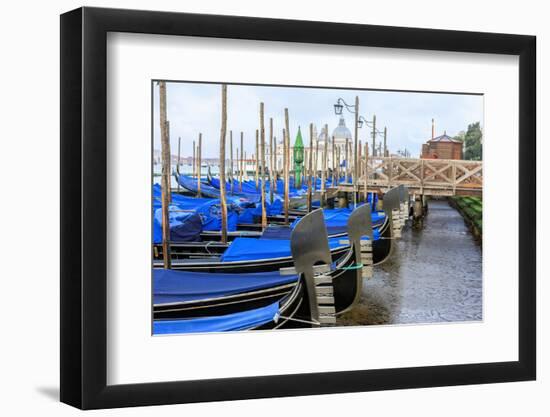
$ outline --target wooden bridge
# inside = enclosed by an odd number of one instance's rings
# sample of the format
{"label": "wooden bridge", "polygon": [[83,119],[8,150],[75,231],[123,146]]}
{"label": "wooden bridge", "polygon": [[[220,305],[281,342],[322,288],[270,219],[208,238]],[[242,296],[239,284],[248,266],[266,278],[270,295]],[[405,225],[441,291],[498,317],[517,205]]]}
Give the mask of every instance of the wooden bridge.
{"label": "wooden bridge", "polygon": [[[363,157],[361,167],[361,175],[358,182],[359,191],[364,190],[365,176],[368,191],[384,192],[393,187],[400,185],[406,185],[412,193],[437,196],[468,195],[481,195],[483,186],[483,161],[429,159],[415,159],[392,157],[369,157],[366,165]],[[350,184],[343,184],[331,191],[353,191],[354,186]]]}

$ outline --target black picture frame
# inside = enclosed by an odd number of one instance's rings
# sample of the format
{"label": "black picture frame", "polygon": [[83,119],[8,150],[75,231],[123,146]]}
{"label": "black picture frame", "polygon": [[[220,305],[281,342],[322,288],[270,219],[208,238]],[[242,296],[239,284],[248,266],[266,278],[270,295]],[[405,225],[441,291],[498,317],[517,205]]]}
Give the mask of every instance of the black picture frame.
{"label": "black picture frame", "polygon": [[[84,7],[61,15],[61,195],[61,401],[79,408],[86,409],[290,396],[532,380],[536,378],[536,68],[536,38],[532,36],[289,20]],[[106,49],[108,32],[120,32],[328,44],[514,55],[519,56],[519,214],[521,221],[519,232],[519,361],[353,371],[134,384],[108,386],[106,382],[107,366],[106,260],[107,218],[107,121],[106,100],[107,92]]]}

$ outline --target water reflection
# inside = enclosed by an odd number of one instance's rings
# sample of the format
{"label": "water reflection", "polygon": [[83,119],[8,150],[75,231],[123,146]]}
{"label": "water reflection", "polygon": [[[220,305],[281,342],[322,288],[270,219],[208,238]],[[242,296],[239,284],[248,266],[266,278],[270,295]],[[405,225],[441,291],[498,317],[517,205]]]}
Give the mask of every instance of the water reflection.
{"label": "water reflection", "polygon": [[446,201],[430,201],[428,214],[421,230],[408,227],[403,231],[403,238],[397,241],[393,256],[384,264],[375,268],[374,278],[364,281],[362,297],[358,306],[338,319],[338,325],[400,324],[482,320],[482,257],[481,248],[472,237],[459,213],[449,206]]}

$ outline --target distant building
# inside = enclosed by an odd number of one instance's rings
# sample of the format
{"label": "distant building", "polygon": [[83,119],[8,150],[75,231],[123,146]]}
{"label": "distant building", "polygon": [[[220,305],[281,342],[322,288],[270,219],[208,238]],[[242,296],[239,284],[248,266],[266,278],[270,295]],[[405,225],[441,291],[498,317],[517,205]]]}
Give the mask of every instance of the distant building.
{"label": "distant building", "polygon": [[352,140],[352,134],[350,130],[346,126],[344,118],[340,116],[339,124],[334,130],[332,136],[333,136],[336,147],[341,149],[341,155],[344,155],[346,142],[348,140],[350,144]]}
{"label": "distant building", "polygon": [[[303,141],[304,157],[304,164],[309,161],[310,152],[313,151],[314,157],[313,161],[315,162],[315,153],[317,161],[317,168],[321,170],[324,149],[325,145],[325,141],[327,141],[327,167],[332,167],[332,138],[334,138],[335,149],[340,149],[340,157],[341,161],[345,160],[345,145],[347,140],[350,146],[353,144],[351,131],[347,128],[344,117],[340,117],[337,127],[333,130],[332,135],[327,138],[323,128],[319,134],[316,126],[313,126],[313,135],[314,139],[313,150],[310,149],[309,129]],[[276,165],[277,169],[283,169],[283,141],[281,138],[276,145]],[[294,169],[293,163],[294,155],[294,144],[291,139],[291,169]],[[300,131],[297,135],[302,136]],[[316,154],[317,149],[318,153]]]}
{"label": "distant building", "polygon": [[459,160],[463,159],[463,141],[448,136],[445,130],[443,135],[435,137],[435,126],[433,118],[432,121],[432,138],[422,145],[421,159],[452,159]]}

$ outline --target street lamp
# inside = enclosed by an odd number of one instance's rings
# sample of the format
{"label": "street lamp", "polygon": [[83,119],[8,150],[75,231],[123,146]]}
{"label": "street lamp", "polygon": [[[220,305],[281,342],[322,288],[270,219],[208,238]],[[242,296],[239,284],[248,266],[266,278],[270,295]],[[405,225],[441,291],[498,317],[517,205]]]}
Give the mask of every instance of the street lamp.
{"label": "street lamp", "polygon": [[337,102],[334,106],[334,110],[336,115],[341,115],[344,107],[351,113],[354,114],[356,113],[356,106],[347,104],[344,99],[340,98],[338,98]]}
{"label": "street lamp", "polygon": [[[372,120],[368,120],[362,116],[358,116],[357,124],[358,128],[362,128],[363,124],[364,124],[368,127],[372,128],[372,134],[371,132],[372,140],[372,156],[376,156],[376,135],[379,135],[380,137],[384,137],[384,144],[385,142],[385,131],[383,132],[376,128],[376,117],[374,114]],[[384,152],[385,154],[385,149]]]}

